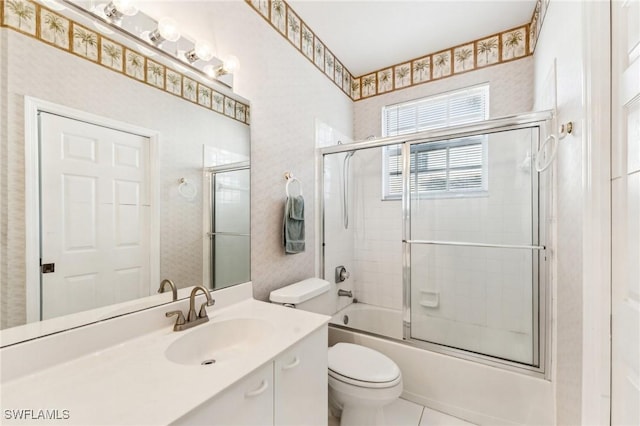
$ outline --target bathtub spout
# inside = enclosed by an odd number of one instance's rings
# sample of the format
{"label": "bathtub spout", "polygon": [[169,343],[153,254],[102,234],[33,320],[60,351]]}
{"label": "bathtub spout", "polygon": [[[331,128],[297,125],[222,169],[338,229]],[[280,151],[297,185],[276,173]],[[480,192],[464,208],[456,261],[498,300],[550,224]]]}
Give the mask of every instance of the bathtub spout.
{"label": "bathtub spout", "polygon": [[353,298],[353,295],[351,290],[347,290],[339,289],[338,292],[338,296],[345,296],[351,298]]}

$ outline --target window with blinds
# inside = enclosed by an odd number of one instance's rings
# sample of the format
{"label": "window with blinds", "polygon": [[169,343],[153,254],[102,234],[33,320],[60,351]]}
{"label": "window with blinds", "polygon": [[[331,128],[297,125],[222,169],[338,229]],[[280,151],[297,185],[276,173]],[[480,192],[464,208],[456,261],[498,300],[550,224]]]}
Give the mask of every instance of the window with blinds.
{"label": "window with blinds", "polygon": [[[412,146],[411,155],[411,191],[426,196],[468,196],[479,195],[487,190],[487,166],[486,135],[420,144]],[[383,135],[393,136],[485,120],[488,116],[488,84],[450,93],[385,107],[383,109]],[[383,149],[383,199],[399,199],[402,194],[402,157],[399,145]]]}

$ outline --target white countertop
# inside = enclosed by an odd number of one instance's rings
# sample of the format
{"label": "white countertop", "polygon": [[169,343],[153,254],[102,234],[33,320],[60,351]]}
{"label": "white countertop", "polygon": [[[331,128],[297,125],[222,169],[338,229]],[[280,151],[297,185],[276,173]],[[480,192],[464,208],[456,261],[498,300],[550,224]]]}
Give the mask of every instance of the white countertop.
{"label": "white countertop", "polygon": [[[68,410],[69,420],[30,421],[29,424],[100,425],[157,425],[170,423],[211,398],[240,379],[266,363],[313,331],[327,324],[329,317],[248,299],[223,308],[208,308],[210,322],[182,332],[174,332],[170,326],[139,336],[65,362],[56,364],[2,383],[1,424],[22,424],[26,423],[6,419],[5,410],[31,409],[36,410],[57,410],[61,416],[64,410]],[[188,333],[232,318],[253,318],[268,322],[273,326],[273,333],[240,357],[207,366],[177,364],[165,358],[165,351],[171,343]]]}

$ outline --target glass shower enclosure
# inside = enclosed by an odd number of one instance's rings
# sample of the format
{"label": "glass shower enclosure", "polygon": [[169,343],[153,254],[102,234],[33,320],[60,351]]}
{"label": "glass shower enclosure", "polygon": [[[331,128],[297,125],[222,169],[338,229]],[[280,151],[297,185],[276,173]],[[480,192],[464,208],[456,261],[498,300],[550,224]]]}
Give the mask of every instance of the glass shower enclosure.
{"label": "glass shower enclosure", "polygon": [[211,205],[209,206],[211,219],[209,235],[211,247],[210,265],[211,289],[218,289],[244,282],[250,281],[250,167],[248,163],[243,162],[209,168],[210,178]]}
{"label": "glass shower enclosure", "polygon": [[[323,268],[326,279],[332,279],[331,271],[339,264],[349,264],[355,303],[339,300],[333,324],[399,340],[422,348],[490,364],[526,370],[537,374],[544,373],[547,356],[548,263],[546,245],[550,242],[545,226],[551,199],[548,173],[536,171],[535,157],[550,153],[538,153],[542,138],[551,128],[551,113],[537,113],[485,121],[480,123],[322,149],[323,175]],[[345,215],[349,215],[349,228],[342,227]],[[375,312],[358,321],[361,312]],[[351,166],[345,170],[346,155],[350,156]],[[345,325],[344,317],[352,319]]]}

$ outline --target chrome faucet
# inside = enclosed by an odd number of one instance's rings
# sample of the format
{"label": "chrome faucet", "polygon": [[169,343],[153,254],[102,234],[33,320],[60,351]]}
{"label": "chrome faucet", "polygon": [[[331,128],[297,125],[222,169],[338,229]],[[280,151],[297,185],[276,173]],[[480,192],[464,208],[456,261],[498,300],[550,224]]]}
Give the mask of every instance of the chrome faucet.
{"label": "chrome faucet", "polygon": [[347,290],[339,289],[338,292],[338,296],[345,296],[351,298],[353,298],[353,295],[351,290]]}
{"label": "chrome faucet", "polygon": [[174,283],[169,279],[164,279],[161,283],[159,289],[158,288],[158,293],[164,293],[165,289],[165,284],[169,285],[172,291],[172,300],[175,301],[177,300],[177,289]]}
{"label": "chrome faucet", "polygon": [[[190,298],[190,306],[186,320],[182,312],[178,310],[167,312],[165,315],[169,317],[177,314],[177,319],[173,329],[176,331],[182,331],[203,323],[209,321],[206,309],[207,306],[212,306],[216,303],[211,297],[210,293],[204,286],[197,286],[191,291]],[[199,313],[196,313],[195,306],[195,297],[199,290],[204,293],[207,299],[207,301],[201,305]]]}

